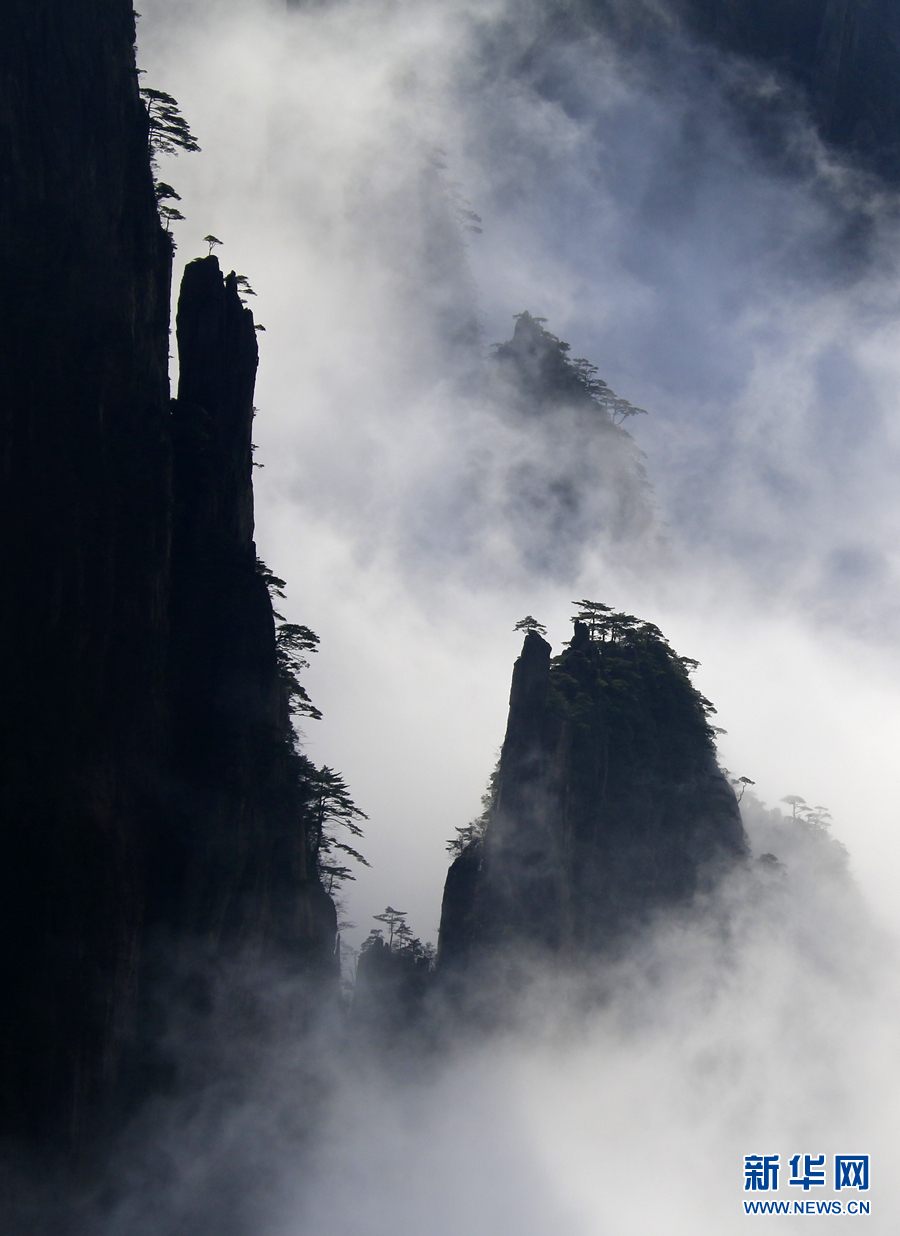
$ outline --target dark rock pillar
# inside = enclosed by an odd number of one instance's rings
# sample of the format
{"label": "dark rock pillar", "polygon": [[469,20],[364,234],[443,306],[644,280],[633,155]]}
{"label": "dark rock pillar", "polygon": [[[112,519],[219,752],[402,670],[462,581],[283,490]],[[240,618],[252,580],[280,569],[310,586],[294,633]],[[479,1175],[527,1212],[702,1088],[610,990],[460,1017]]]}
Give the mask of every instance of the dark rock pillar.
{"label": "dark rock pillar", "polygon": [[176,315],[180,370],[178,398],[173,404],[174,500],[171,615],[172,769],[169,803],[173,834],[165,851],[159,887],[160,918],[174,920],[178,931],[229,947],[251,940],[279,945],[298,957],[332,963],[336,914],[308,862],[304,822],[305,788],[299,763],[293,751],[289,711],[276,660],[275,621],[267,586],[257,568],[253,538],[252,431],[257,345],[252,313],[241,302],[234,273],[223,279],[215,256],[190,262],[185,271]]}
{"label": "dark rock pillar", "polygon": [[551,663],[549,645],[535,632],[529,632],[514,670],[508,724],[500,762],[496,796],[484,839],[470,844],[452,865],[444,890],[439,966],[458,966],[477,951],[513,945],[567,955],[604,948],[664,908],[687,904],[700,888],[746,852],[735,795],[717,764],[704,700],[689,682],[686,666],[655,628],[618,614],[622,621],[615,631],[596,638],[579,622],[565,652]]}
{"label": "dark rock pillar", "polygon": [[568,887],[565,869],[566,835],[560,824],[565,789],[563,769],[568,737],[564,721],[550,705],[550,646],[535,630],[528,633],[513,672],[507,729],[501,755],[497,793],[485,850],[483,869],[485,890],[482,895],[484,919],[498,938],[514,937],[557,948],[570,933]]}

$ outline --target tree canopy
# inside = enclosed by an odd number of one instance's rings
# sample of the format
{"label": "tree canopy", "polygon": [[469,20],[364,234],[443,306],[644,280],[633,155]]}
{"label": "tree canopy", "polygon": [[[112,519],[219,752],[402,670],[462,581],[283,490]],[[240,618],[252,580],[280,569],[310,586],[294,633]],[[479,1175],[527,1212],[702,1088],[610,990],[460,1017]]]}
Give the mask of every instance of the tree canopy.
{"label": "tree canopy", "polygon": [[159,216],[165,223],[166,231],[169,232],[171,222],[184,220],[184,217],[178,209],[167,204],[170,201],[181,201],[180,195],[166,182],[157,181],[154,186]]}
{"label": "tree canopy", "polygon": [[320,710],[313,704],[299,677],[301,671],[309,667],[310,662],[305,654],[317,650],[319,637],[306,626],[282,621],[276,627],[276,653],[279,675],[286,692],[292,714],[318,720],[322,717]]}
{"label": "tree canopy", "polygon": [[197,152],[201,149],[182,114],[175,98],[167,93],[150,87],[142,87],[140,93],[146,107],[149,123],[149,140],[152,157],[160,153],[175,155],[180,151]]}
{"label": "tree canopy", "polygon": [[[429,969],[434,965],[436,950],[432,943],[423,943],[413,932],[406,921],[406,912],[387,906],[383,912],[372,917],[377,921],[384,924],[386,928],[373,928],[361,947],[361,952],[365,953],[377,945],[384,945],[392,953],[414,963],[425,963]],[[384,940],[384,929],[389,932],[388,941]]]}
{"label": "tree canopy", "polygon": [[157,178],[157,155],[162,154],[175,155],[180,151],[197,152],[201,149],[180,111],[177,101],[169,94],[151,87],[141,87],[140,94],[147,111],[150,161],[159,218],[164,225],[173,249],[175,245],[171,235],[171,223],[184,220],[184,216],[171,202],[181,200],[180,195],[167,183]]}
{"label": "tree canopy", "polygon": [[542,636],[546,636],[547,632],[547,628],[530,615],[529,615],[515,623],[514,631],[525,631],[526,633],[534,631]]}
{"label": "tree canopy", "polygon": [[[571,620],[587,628],[591,641],[598,645],[607,665],[607,677],[610,685],[621,689],[642,665],[649,669],[652,661],[674,668],[691,700],[697,704],[706,718],[716,713],[716,707],[689,682],[689,674],[700,666],[696,660],[676,654],[658,627],[599,602],[584,599],[573,602],[577,609]],[[706,722],[706,728],[711,739],[717,731]]]}
{"label": "tree canopy", "polygon": [[364,835],[359,821],[369,818],[353,802],[344,778],[333,769],[324,764],[321,768],[310,767],[306,777],[309,799],[307,819],[307,842],[308,852],[315,868],[326,883],[327,891],[331,892],[336,885],[355,878],[351,869],[339,861],[339,855],[344,854],[367,868],[370,864],[362,855],[339,836],[339,830],[343,830],[355,838]]}

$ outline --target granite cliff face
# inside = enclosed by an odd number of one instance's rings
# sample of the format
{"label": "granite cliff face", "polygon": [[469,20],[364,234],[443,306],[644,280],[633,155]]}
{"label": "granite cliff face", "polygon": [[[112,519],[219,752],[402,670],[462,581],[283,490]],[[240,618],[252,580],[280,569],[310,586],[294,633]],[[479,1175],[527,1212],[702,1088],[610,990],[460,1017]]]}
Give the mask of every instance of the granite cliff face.
{"label": "granite cliff face", "polygon": [[[173,404],[167,386],[172,243],[159,224],[134,57],[134,17],[129,0],[6,0],[0,8],[0,251],[5,279],[0,341],[0,833],[0,1133],[79,1145],[142,1081],[133,1074],[150,964],[204,950],[220,955],[250,945],[330,979],[334,971],[335,913],[311,864],[304,821],[309,791],[291,738],[288,696],[279,675],[272,607],[253,543],[251,428],[257,353],[252,317],[211,256],[188,265],[178,310],[181,387]],[[516,668],[496,798],[485,838],[466,847],[448,874],[441,928],[441,966],[465,961],[479,948],[515,940],[566,954],[600,947],[658,908],[685,903],[721,865],[739,860],[745,846],[733,794],[717,766],[701,700],[660,634],[640,623],[598,639],[584,624],[556,662],[538,633],[529,634]],[[824,137],[891,179],[900,177],[900,20],[890,0],[684,0],[676,9],[689,29],[716,45],[775,66],[804,93]],[[535,371],[540,397],[526,416],[564,415],[580,431],[582,412],[596,429],[599,386],[535,320],[523,315],[497,366]],[[560,527],[592,528],[580,499],[545,468],[528,494],[560,496],[547,546],[538,546],[537,566],[559,557]],[[624,454],[623,489],[605,526],[643,519],[638,457]],[[583,0],[577,13],[609,14],[624,7]],[[627,437],[612,421],[600,436],[621,446]],[[381,947],[362,970],[388,973]]]}
{"label": "granite cliff face", "polygon": [[147,854],[166,739],[165,665],[170,507],[167,340],[171,247],[158,222],[147,152],[147,121],[139,97],[132,49],[134,30],[130,4],[104,0],[13,2],[0,14],[0,162],[4,177],[0,230],[6,286],[0,344],[2,387],[0,654],[3,698],[0,787],[4,861],[0,878],[3,1124],[7,1129],[40,1128],[51,1114],[77,1131],[83,1124],[85,1103],[112,1080],[118,1063],[114,1043],[129,1033],[138,979]]}
{"label": "granite cliff face", "polygon": [[682,7],[691,28],[720,46],[753,57],[779,70],[803,90],[812,115],[826,141],[859,158],[893,182],[900,180],[900,11],[892,0],[684,0]]}
{"label": "granite cliff face", "polygon": [[717,765],[704,700],[690,683],[686,666],[655,628],[631,621],[598,637],[578,622],[571,643],[554,662],[549,644],[534,630],[528,632],[513,674],[508,725],[500,761],[493,804],[484,838],[469,841],[447,874],[438,961],[442,968],[467,962],[480,950],[512,943],[570,956],[603,948],[656,911],[689,902],[698,889],[745,854],[745,841],[734,792]]}
{"label": "granite cliff face", "polygon": [[[575,9],[589,23],[608,33],[624,47],[639,54],[673,46],[672,37],[685,33],[718,50],[747,57],[775,73],[790,87],[789,111],[799,99],[826,143],[892,183],[900,183],[900,12],[893,0],[669,0],[665,3],[620,4],[617,0],[576,0]],[[782,135],[778,114],[785,101],[777,91],[746,97],[741,106],[750,122],[764,133]],[[777,136],[772,151],[783,154]]]}
{"label": "granite cliff face", "polygon": [[140,99],[134,59],[134,16],[127,0],[11,0],[0,10],[0,246],[6,283],[0,342],[0,572],[0,726],[0,825],[4,860],[0,880],[0,1133],[58,1137],[75,1145],[123,1092],[122,1064],[134,1045],[149,943],[200,941],[219,950],[249,941],[283,947],[314,968],[331,968],[334,908],[304,863],[303,792],[290,744],[288,705],[277,674],[272,603],[254,564],[250,439],[256,347],[252,318],[212,258],[189,266],[178,316],[183,385],[172,408],[167,375],[171,242],[159,224],[149,163],[147,115]]}

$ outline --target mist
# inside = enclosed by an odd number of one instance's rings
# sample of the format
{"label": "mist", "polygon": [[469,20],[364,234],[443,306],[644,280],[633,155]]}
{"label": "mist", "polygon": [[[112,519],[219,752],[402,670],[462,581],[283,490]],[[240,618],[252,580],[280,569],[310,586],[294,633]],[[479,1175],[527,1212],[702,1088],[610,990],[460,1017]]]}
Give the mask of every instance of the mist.
{"label": "mist", "polygon": [[[790,793],[828,806],[850,862],[838,873],[761,806],[744,803],[755,857],[774,852],[787,874],[754,868],[693,917],[661,923],[603,975],[536,976],[514,1023],[405,1077],[366,1052],[303,1051],[307,1072],[327,1079],[313,1148],[284,1128],[307,1099],[290,1081],[291,1034],[279,1026],[226,1120],[243,1174],[255,1140],[277,1185],[247,1221],[264,1233],[565,1232],[727,1231],[742,1221],[743,1154],[865,1151],[886,1165],[893,1128],[900,842],[891,787],[900,701],[897,625],[898,294],[896,201],[880,184],[823,147],[790,89],[768,72],[693,44],[670,21],[645,45],[611,38],[564,8],[512,3],[178,3],[146,0],[137,45],[145,82],[175,94],[204,151],[165,164],[187,220],[173,228],[183,261],[206,252],[205,233],[222,238],[221,263],[249,276],[261,334],[256,457],[257,547],[289,587],[285,613],[323,639],[306,685],[326,718],[305,726],[309,758],[341,768],[368,817],[364,852],[371,863],[346,893],[344,938],[358,942],[386,902],[404,908],[422,939],[435,939],[448,838],[474,815],[502,738],[517,619],[530,612],[548,626],[555,649],[566,639],[572,598],[593,597],[657,623],[678,650],[702,661],[695,682],[718,707],[721,761],[772,805]],[[638,525],[618,526],[607,503],[610,485],[576,427],[519,417],[492,377],[491,345],[508,339],[526,309],[646,415],[628,421],[653,491]],[[180,1231],[191,1192],[208,1199],[208,1164],[222,1154],[222,1131],[197,1139],[197,1117],[176,1108],[145,1131],[150,1145],[174,1141],[194,1174],[164,1187],[154,1225],[143,1208],[149,1170],[140,1155],[134,1206],[111,1216],[109,1231]],[[879,1170],[873,1229],[888,1231],[888,1174]],[[544,499],[563,480],[577,495],[575,519]]]}
{"label": "mist", "polygon": [[[73,1212],[47,1225],[47,1187],[20,1230],[166,1236],[191,1232],[293,1236],[471,1231],[477,1235],[557,1231],[570,1234],[739,1231],[746,1222],[743,1164],[745,1154],[781,1154],[781,1200],[847,1199],[827,1186],[816,1194],[787,1186],[790,1159],[795,1153],[871,1155],[870,1231],[892,1232],[898,1187],[888,1169],[895,1139],[898,1048],[895,1030],[900,998],[895,941],[876,925],[848,870],[846,853],[824,827],[766,807],[748,792],[741,804],[753,851],[776,849],[782,858],[741,866],[691,908],[660,915],[625,946],[573,969],[534,956],[505,958],[519,973],[515,995],[499,1005],[497,982],[446,1003],[439,993],[418,1029],[357,1015],[302,1019],[303,981],[270,967],[225,963],[207,970],[207,1003],[181,1000],[169,1022],[167,1047],[177,1053],[186,1091],[171,1091],[147,1104],[112,1152],[105,1180],[84,1192]],[[836,1230],[852,1230],[854,1216],[828,1216]],[[492,1010],[488,1023],[471,1014],[478,1006]]]}

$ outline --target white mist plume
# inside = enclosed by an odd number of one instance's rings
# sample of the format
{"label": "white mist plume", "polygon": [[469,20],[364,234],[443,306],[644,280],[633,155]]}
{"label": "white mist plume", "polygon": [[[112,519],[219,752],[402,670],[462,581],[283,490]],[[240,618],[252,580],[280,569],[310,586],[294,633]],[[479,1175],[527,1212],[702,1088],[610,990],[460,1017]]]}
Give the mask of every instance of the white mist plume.
{"label": "white mist plume", "polygon": [[[291,980],[234,974],[214,992],[213,1036],[202,1016],[180,1022],[180,1053],[201,1068],[210,1052],[230,1068],[201,1098],[160,1100],[119,1155],[105,1218],[86,1205],[83,1231],[108,1236],[206,1236],[413,1236],[471,1231],[472,1236],[638,1236],[660,1230],[680,1236],[744,1231],[744,1201],[774,1196],[745,1191],[744,1155],[780,1154],[780,1200],[869,1200],[868,1231],[892,1233],[900,1191],[891,1169],[900,1059],[895,1027],[900,1004],[896,950],[871,921],[840,848],[818,824],[805,825],[750,798],[743,803],[754,858],[695,910],[663,917],[622,955],[576,974],[537,968],[512,1017],[492,1032],[477,1032],[443,1009],[444,1048],[417,1047],[415,1036],[380,1045],[366,1026],[290,1027]],[[832,1155],[869,1153],[872,1184],[867,1194],[834,1193]],[[826,1154],[827,1184],[808,1192],[787,1183],[795,1153]],[[830,1228],[847,1232],[858,1219],[829,1215]],[[759,860],[759,848],[775,845],[781,865]]]}

